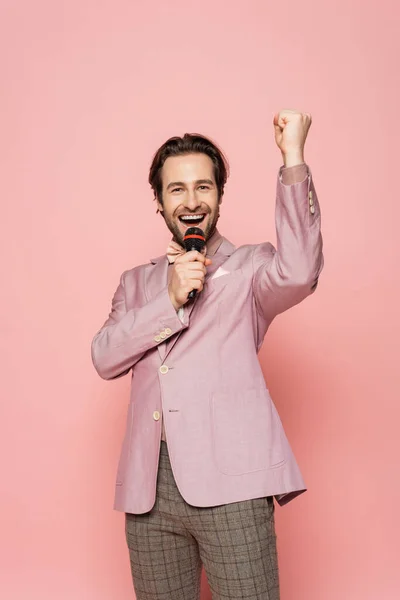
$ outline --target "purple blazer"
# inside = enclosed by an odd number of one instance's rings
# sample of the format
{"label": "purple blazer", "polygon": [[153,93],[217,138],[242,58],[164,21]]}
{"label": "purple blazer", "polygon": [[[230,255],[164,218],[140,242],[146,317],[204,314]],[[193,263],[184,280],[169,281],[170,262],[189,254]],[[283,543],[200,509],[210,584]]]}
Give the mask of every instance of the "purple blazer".
{"label": "purple blazer", "polygon": [[92,341],[92,360],[99,375],[108,381],[131,372],[131,390],[126,430],[117,472],[114,508],[123,512],[143,513],[151,510],[155,500],[162,412],[174,476],[181,494],[188,503],[201,507],[217,505],[272,495],[282,506],[307,489],[265,382],[257,355],[269,326],[276,315],[299,303],[315,290],[323,264],[320,209],[310,170],[303,182],[285,186],[281,179],[281,170],[278,177],[276,213],[277,249],[269,242],[235,248],[225,237],[213,259],[212,269],[208,270],[203,290],[190,305],[185,305],[183,322],[170,302],[167,286],[168,261],[166,255],[124,272],[114,296],[110,315]]}

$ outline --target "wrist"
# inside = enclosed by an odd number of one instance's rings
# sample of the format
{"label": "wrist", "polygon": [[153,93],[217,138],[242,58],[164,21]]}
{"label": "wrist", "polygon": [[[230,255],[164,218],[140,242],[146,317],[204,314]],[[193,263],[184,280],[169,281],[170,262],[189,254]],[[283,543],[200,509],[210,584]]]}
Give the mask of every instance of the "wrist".
{"label": "wrist", "polygon": [[282,156],[284,164],[285,168],[296,166],[304,163],[304,154],[301,150],[293,152],[283,153],[282,152]]}
{"label": "wrist", "polygon": [[178,311],[181,307],[181,305],[177,303],[177,302],[174,296],[170,290],[169,289],[169,294],[170,300],[175,310]]}

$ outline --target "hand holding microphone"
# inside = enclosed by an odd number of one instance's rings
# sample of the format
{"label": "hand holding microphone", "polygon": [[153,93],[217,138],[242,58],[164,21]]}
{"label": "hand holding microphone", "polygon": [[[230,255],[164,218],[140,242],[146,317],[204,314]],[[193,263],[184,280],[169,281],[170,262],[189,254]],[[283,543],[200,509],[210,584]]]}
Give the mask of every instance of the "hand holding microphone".
{"label": "hand holding microphone", "polygon": [[175,309],[177,310],[203,289],[204,282],[206,271],[206,267],[210,265],[212,261],[204,256],[201,252],[205,245],[205,237],[202,230],[196,227],[192,227],[187,229],[184,239],[186,254],[181,255],[176,259],[172,268],[173,270],[168,290],[171,301]]}

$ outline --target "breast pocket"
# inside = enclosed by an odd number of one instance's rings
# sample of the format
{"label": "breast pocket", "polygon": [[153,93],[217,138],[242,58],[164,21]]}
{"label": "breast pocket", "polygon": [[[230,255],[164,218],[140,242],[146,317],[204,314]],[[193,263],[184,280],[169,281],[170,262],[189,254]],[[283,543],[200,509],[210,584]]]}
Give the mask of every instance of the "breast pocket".
{"label": "breast pocket", "polygon": [[205,283],[204,288],[202,292],[202,297],[207,296],[213,293],[218,293],[225,289],[234,289],[242,283],[244,284],[244,275],[242,269],[238,269],[218,275],[219,268],[215,274],[208,279]]}
{"label": "breast pocket", "polygon": [[227,475],[239,475],[281,466],[285,461],[282,442],[281,422],[276,417],[267,390],[249,389],[241,392],[222,393],[218,392],[212,395],[211,402],[211,419],[214,457],[218,470]]}

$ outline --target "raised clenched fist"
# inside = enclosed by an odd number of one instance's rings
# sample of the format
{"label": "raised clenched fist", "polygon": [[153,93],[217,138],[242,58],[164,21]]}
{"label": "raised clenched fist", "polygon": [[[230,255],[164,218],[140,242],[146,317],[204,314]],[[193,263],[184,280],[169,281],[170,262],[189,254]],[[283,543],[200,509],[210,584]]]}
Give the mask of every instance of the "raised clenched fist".
{"label": "raised clenched fist", "polygon": [[285,166],[292,166],[304,162],[304,147],[307,136],[312,120],[310,113],[304,113],[294,110],[290,110],[286,109],[281,111],[275,115],[273,121],[275,132],[275,138],[277,145],[281,151]]}

